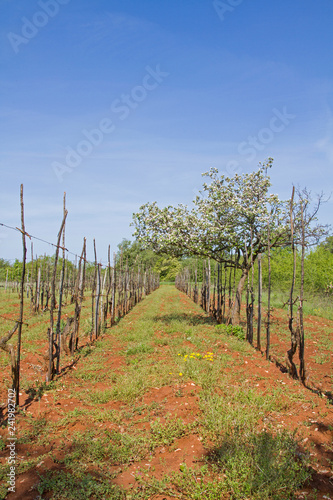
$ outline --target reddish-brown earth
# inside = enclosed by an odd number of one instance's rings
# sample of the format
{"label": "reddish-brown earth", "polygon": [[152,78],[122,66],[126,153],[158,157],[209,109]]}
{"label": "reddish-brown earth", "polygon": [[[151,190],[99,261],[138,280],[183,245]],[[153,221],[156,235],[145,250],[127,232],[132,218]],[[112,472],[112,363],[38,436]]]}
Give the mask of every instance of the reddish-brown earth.
{"label": "reddish-brown earth", "polygon": [[[272,347],[272,360],[278,363],[266,361],[263,353],[257,351],[242,353],[231,351],[227,341],[216,342],[214,348],[216,353],[227,353],[240,361],[236,368],[229,369],[235,387],[238,387],[238,373],[246,373],[246,384],[269,397],[273,389],[282,388],[281,399],[284,394],[295,394],[295,404],[285,412],[270,415],[260,424],[264,427],[269,422],[277,428],[297,431],[303,447],[311,452],[311,465],[314,470],[313,479],[297,496],[301,499],[317,490],[317,495],[308,498],[333,499],[333,474],[332,470],[333,452],[333,407],[330,403],[333,375],[332,352],[322,346],[322,334],[329,329],[333,332],[333,322],[316,317],[306,317],[306,331],[308,336],[305,355],[308,376],[306,388],[283,372],[286,351],[289,347],[286,324],[286,314],[276,309],[273,316]],[[149,429],[151,422],[143,417],[158,418],[162,424],[171,418],[179,417],[186,424],[194,422],[203,411],[199,406],[200,387],[191,380],[181,382],[178,378],[172,384],[153,387],[135,402],[143,408],[141,414],[135,414],[119,423],[101,423],[100,427],[125,432],[130,428]],[[164,474],[179,470],[181,463],[194,468],[202,464],[209,451],[203,444],[200,434],[196,431],[177,440],[170,446],[160,446],[144,458],[125,466],[118,464],[111,467],[115,475],[114,483],[130,491],[138,486],[136,475],[161,478]],[[20,408],[24,414],[16,416],[19,436],[31,428],[31,422],[43,417],[48,422],[58,422],[66,412],[74,408],[90,410],[94,405],[88,405],[72,394],[76,384],[75,371],[87,362],[84,357],[77,356],[74,360],[68,359],[67,364],[59,378],[61,382],[56,390],[45,392],[40,399],[31,397],[23,389],[20,401]],[[87,431],[91,424],[81,420],[77,422],[71,420],[64,429],[58,428],[49,437],[49,442],[38,446],[32,442],[17,445],[18,461],[42,456],[49,452],[54,452],[16,478],[16,492],[8,495],[8,500],[31,500],[39,498],[36,489],[40,476],[47,471],[64,469],[63,461],[67,450],[61,446],[61,434],[64,430],[68,433],[67,449],[71,449],[71,437],[77,431]],[[101,373],[110,371],[121,374],[126,373],[126,363],[121,351],[125,348],[118,338],[114,338],[111,350],[105,350],[101,362]],[[28,354],[22,362],[21,373],[27,384],[43,379],[40,354]],[[2,378],[1,393],[3,426],[0,431],[1,437],[6,440],[8,432],[6,425],[6,411],[7,389],[9,385],[9,369]],[[185,315],[206,318],[205,314],[183,294],[178,292]],[[130,331],[134,322],[145,314],[146,308],[144,300],[122,320]],[[98,408],[119,411],[129,409],[131,405],[114,400],[98,405]],[[156,361],[164,359],[168,354],[170,346],[156,343],[154,355]],[[80,389],[89,389],[93,383],[93,390],[108,390],[109,382],[85,382]],[[154,500],[174,499],[179,497],[156,494]],[[45,342],[35,341],[40,353],[45,352]],[[0,452],[1,464],[6,462],[7,450]],[[164,332],[158,329],[154,335],[162,341]],[[182,344],[190,349],[195,347],[186,338]],[[166,306],[161,302],[159,316],[163,316]],[[322,363],[315,362],[320,354],[322,360],[329,360]],[[15,318],[15,313],[7,313],[7,317]],[[112,335],[112,330],[108,330],[104,337]],[[276,333],[284,327],[284,335]],[[53,498],[51,494],[42,497]],[[147,411],[154,405],[155,409]]]}

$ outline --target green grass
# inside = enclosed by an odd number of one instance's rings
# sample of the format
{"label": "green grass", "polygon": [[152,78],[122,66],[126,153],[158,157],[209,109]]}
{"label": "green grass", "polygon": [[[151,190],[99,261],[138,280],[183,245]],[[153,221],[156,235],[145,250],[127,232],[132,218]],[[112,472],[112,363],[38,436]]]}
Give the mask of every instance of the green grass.
{"label": "green grass", "polygon": [[178,418],[174,418],[170,415],[166,415],[166,424],[161,424],[159,417],[151,424],[150,433],[151,437],[150,441],[150,445],[151,450],[158,446],[170,446],[175,440],[184,436],[192,432],[196,428],[196,423],[190,424],[185,424],[182,420]]}
{"label": "green grass", "polygon": [[268,397],[258,392],[243,385],[236,387],[234,386],[232,390],[227,390],[230,385],[226,379],[222,385],[224,388],[223,395],[218,395],[208,390],[202,392],[200,403],[203,414],[201,423],[203,427],[203,434],[207,442],[214,441],[218,441],[221,435],[235,431],[246,434],[257,428],[262,421],[272,412],[278,412],[285,411],[288,403],[281,397],[281,393],[277,391]]}
{"label": "green grass", "polygon": [[[57,427],[57,424],[53,422],[48,420],[45,416],[34,417],[30,415],[21,415],[21,419],[25,418],[25,423],[27,426],[26,430],[20,432],[17,443],[20,444],[28,444],[32,442],[38,446],[47,446],[50,442],[50,436],[52,436],[53,432]],[[18,429],[20,428],[18,422]]]}
{"label": "green grass", "polygon": [[144,458],[148,448],[146,436],[142,433],[123,433],[112,430],[106,430],[102,433],[96,430],[92,430],[82,433],[76,433],[73,438],[70,450],[66,455],[63,463],[68,467],[70,466],[75,468],[78,464],[85,466],[89,464],[97,465],[106,462],[110,465],[124,464]]}
{"label": "green grass", "polygon": [[130,345],[124,352],[127,356],[131,356],[139,354],[145,354],[152,353],[154,352],[154,348],[146,343],[140,343],[138,344]]}
{"label": "green grass", "polygon": [[[316,316],[331,320],[333,319],[332,297],[325,296],[323,295],[305,294],[305,300],[303,304],[303,309],[305,317],[308,315]],[[290,290],[286,290],[285,292],[272,290],[271,297],[271,307],[280,309],[284,306],[285,310],[287,310],[287,306],[285,304],[289,299]],[[263,293],[263,305],[267,308],[267,293],[265,290]],[[295,306],[298,307],[298,302]]]}
{"label": "green grass", "polygon": [[76,473],[63,471],[49,472],[45,475],[40,477],[40,481],[37,487],[38,493],[43,496],[46,493],[52,492],[51,500],[86,500],[90,498],[116,500],[126,500],[125,492],[120,488],[110,483],[110,479],[100,474],[86,474],[85,471],[77,471]]}
{"label": "green grass", "polygon": [[[304,484],[309,475],[306,456],[299,455],[296,436],[286,432],[281,433],[268,422],[268,417],[277,416],[291,410],[298,396],[273,387],[266,394],[246,381],[249,377],[242,359],[242,354],[249,358],[257,354],[244,340],[244,332],[240,329],[234,331],[224,325],[218,326],[194,304],[183,305],[179,300],[179,293],[174,287],[164,286],[138,305],[133,314],[119,321],[116,327],[107,330],[95,344],[80,349],[76,370],[70,373],[69,397],[81,402],[80,406],[56,407],[58,419],[51,421],[43,414],[39,418],[19,414],[18,423],[24,421],[26,430],[20,434],[19,444],[35,443],[40,446],[49,444],[51,435],[58,436],[57,446],[51,451],[55,463],[54,470],[41,474],[36,492],[42,497],[61,500],[84,499],[151,499],[154,495],[171,496],[181,499],[236,500],[292,499],[295,491]],[[178,470],[157,480],[146,468],[136,474],[139,485],[125,492],[113,484],[114,478],[127,467],[152,458],[158,447],[165,447],[172,453],[179,439],[194,435],[200,438],[206,450],[206,455],[196,467],[191,468],[182,463]],[[148,405],[143,397],[153,388],[158,389],[168,385],[174,399],[184,395],[184,385],[191,380],[197,385],[193,393],[199,398],[195,416],[188,423],[166,408],[170,401],[154,401],[150,393]],[[63,395],[56,390],[67,383],[65,377],[47,388],[42,384],[34,386],[32,396],[39,398],[47,390],[57,399]],[[31,468],[37,464],[28,458],[22,465]],[[69,429],[79,424],[80,432],[71,433]],[[114,367],[112,363],[113,355],[121,362]],[[232,350],[241,353],[236,360],[231,354]],[[229,352],[223,351],[226,344]]]}
{"label": "green grass", "polygon": [[309,477],[305,461],[297,458],[297,443],[292,437],[284,433],[274,436],[265,432],[260,434],[226,436],[221,444],[207,458],[207,464],[199,469],[188,468],[185,464],[180,465],[180,472],[166,475],[160,480],[147,480],[144,469],[136,477],[141,486],[140,495],[134,498],[151,498],[157,494],[175,496],[180,499],[195,500],[217,500],[226,499],[239,500],[243,499],[260,500],[291,500],[298,497],[294,495],[298,487],[302,486]]}
{"label": "green grass", "polygon": [[274,435],[267,431],[243,433],[233,430],[226,434],[211,455],[210,460],[217,468],[217,472],[224,475],[223,483],[225,491],[232,492],[233,498],[241,498],[286,500],[293,498],[293,494],[297,488],[303,485],[310,475],[306,467],[307,463],[305,459],[298,458],[298,443],[289,433],[279,433]]}
{"label": "green grass", "polygon": [[331,357],[330,354],[317,354],[314,358],[315,362],[318,364],[322,364],[329,363],[331,361]]}
{"label": "green grass", "polygon": [[220,324],[215,326],[215,329],[219,332],[223,332],[229,335],[235,336],[237,338],[241,340],[245,340],[246,337],[243,328],[239,325],[232,325]]}

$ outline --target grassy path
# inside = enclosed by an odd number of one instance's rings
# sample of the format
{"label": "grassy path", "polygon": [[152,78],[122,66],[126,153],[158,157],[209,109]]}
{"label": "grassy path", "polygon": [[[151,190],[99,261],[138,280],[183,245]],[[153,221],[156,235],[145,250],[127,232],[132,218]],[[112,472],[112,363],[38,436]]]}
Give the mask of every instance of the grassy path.
{"label": "grassy path", "polygon": [[[24,409],[17,417],[19,466],[15,493],[7,495],[9,500],[23,499],[128,499],[261,499],[324,498],[324,494],[333,496],[328,478],[332,475],[329,459],[333,460],[332,437],[333,410],[323,400],[307,391],[282,373],[243,341],[223,334],[199,307],[172,286],[164,286],[147,297],[113,328],[107,330],[93,346],[82,348],[78,361],[73,368],[50,385],[38,399],[27,400]],[[6,428],[1,427],[2,498],[6,498]],[[309,483],[310,467],[313,477]]]}

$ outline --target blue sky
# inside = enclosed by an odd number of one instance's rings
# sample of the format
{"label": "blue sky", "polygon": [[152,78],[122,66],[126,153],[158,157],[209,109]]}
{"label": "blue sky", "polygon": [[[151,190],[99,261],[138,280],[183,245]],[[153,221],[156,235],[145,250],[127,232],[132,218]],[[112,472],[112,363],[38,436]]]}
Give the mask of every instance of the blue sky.
{"label": "blue sky", "polygon": [[[1,69],[0,86],[1,188],[0,222],[12,226],[20,226],[19,187],[24,184],[26,230],[32,234],[55,243],[61,221],[63,191],[67,193],[68,218],[65,244],[71,252],[80,253],[84,235],[88,242],[88,258],[93,259],[92,240],[96,239],[98,258],[105,263],[108,244],[114,252],[122,238],[131,238],[133,229],[129,226],[133,214],[143,203],[156,200],[161,205],[190,203],[202,185],[202,173],[215,166],[221,173],[250,172],[268,157],[275,158],[272,173],[273,190],[283,198],[289,198],[293,184],[307,187],[314,193],[332,191],[333,142],[333,4],[331,0],[300,0],[272,2],[261,0],[191,0],[185,1],[121,0],[0,0]],[[0,227],[0,258],[22,258],[20,234]],[[321,208],[320,221],[331,224],[332,200]],[[53,253],[52,247],[35,241],[34,254]]]}

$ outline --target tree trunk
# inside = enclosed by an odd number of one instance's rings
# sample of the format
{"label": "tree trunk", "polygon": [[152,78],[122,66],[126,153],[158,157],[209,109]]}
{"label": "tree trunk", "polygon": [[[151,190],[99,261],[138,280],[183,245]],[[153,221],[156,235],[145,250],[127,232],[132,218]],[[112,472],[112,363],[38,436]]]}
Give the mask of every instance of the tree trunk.
{"label": "tree trunk", "polygon": [[293,307],[294,303],[293,294],[295,285],[296,275],[296,251],[297,251],[294,239],[294,232],[293,209],[293,203],[294,197],[295,187],[293,187],[291,200],[290,205],[290,215],[291,237],[291,242],[293,257],[293,274],[289,300],[289,328],[291,335],[291,346],[287,353],[289,365],[289,371],[291,375],[294,379],[298,379],[298,375],[296,366],[293,360],[293,358],[297,350],[298,344],[298,327],[294,328],[294,320]]}
{"label": "tree trunk", "polygon": [[246,282],[249,270],[247,268],[243,268],[245,269],[242,269],[242,274],[237,286],[235,300],[231,312],[230,323],[233,325],[238,325],[240,321],[240,314],[242,295],[245,282]]}

